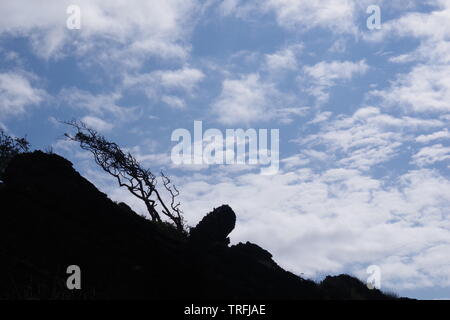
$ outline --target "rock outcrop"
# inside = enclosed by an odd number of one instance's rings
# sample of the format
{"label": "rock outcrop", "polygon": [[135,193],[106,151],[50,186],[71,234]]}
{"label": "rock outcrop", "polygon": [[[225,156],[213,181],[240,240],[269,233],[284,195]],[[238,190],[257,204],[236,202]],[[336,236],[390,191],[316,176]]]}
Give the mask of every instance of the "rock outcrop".
{"label": "rock outcrop", "polygon": [[228,245],[230,241],[228,236],[234,229],[236,221],[236,216],[233,210],[227,205],[223,205],[220,207],[215,209],[204,217],[195,227],[190,230],[190,240],[198,244],[206,246],[216,244]]}

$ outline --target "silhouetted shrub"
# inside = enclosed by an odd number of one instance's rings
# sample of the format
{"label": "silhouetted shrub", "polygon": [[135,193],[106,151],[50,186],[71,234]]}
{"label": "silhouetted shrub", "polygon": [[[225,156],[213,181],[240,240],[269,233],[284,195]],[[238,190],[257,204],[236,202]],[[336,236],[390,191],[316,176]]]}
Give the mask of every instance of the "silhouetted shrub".
{"label": "silhouetted shrub", "polygon": [[2,130],[0,128],[0,180],[3,180],[3,175],[6,168],[10,160],[15,156],[20,153],[27,152],[30,145],[26,138],[22,138],[12,137],[8,135]]}

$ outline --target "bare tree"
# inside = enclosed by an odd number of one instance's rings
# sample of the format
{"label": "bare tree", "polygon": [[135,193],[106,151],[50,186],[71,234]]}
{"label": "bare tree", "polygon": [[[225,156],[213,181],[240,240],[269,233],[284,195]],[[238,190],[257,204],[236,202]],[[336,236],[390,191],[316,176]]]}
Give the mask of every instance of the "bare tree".
{"label": "bare tree", "polygon": [[[72,120],[64,123],[69,125],[77,130],[76,135],[65,134],[70,140],[78,142],[82,149],[89,151],[93,154],[96,162],[102,169],[117,179],[119,186],[125,187],[135,196],[143,201],[152,220],[158,222],[162,221],[162,215],[168,218],[176,227],[180,231],[184,231],[185,224],[180,205],[176,200],[179,195],[178,189],[172,184],[170,179],[161,171],[160,178],[170,200],[170,205],[167,205],[157,187],[158,181],[158,177],[149,170],[142,167],[137,160],[131,153],[123,151],[116,143],[106,140],[106,138],[91,128],[89,128],[81,121]],[[157,210],[158,203],[162,208]]]}

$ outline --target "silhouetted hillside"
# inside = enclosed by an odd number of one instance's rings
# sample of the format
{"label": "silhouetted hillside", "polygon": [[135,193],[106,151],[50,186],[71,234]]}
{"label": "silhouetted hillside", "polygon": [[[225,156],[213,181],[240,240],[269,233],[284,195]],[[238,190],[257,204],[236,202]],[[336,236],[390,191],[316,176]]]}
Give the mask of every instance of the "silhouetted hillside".
{"label": "silhouetted hillside", "polygon": [[[229,247],[228,236],[235,226],[236,216],[232,209],[225,205],[212,211],[188,235],[179,232],[167,224],[151,222],[139,216],[125,204],[116,204],[73,169],[69,161],[57,155],[38,151],[15,156],[5,171],[4,184],[0,184],[0,299],[48,298],[59,299],[82,298],[92,299],[113,298],[142,298],[155,299],[178,298],[215,298],[306,299],[390,299],[378,290],[369,290],[361,281],[346,275],[328,277],[320,284],[305,280],[279,267],[273,260],[271,254],[257,245],[248,242]],[[79,265],[82,272],[82,290],[69,291],[66,287],[66,268],[70,265]]]}

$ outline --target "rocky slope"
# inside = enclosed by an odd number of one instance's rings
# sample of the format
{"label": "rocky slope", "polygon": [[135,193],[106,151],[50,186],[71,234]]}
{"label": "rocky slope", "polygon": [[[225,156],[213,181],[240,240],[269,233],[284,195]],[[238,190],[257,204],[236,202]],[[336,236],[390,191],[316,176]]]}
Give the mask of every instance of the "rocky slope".
{"label": "rocky slope", "polygon": [[[271,254],[257,245],[248,242],[229,247],[228,236],[235,226],[236,216],[232,209],[225,205],[213,210],[189,234],[180,234],[168,225],[153,223],[139,216],[124,203],[116,204],[73,169],[69,161],[57,155],[37,151],[19,155],[11,161],[5,173],[4,182],[0,187],[0,299],[100,299],[109,298],[172,299],[177,298],[196,299],[391,299],[378,290],[369,290],[361,281],[346,275],[328,277],[320,283],[305,280],[279,267],[273,259]],[[66,288],[66,270],[69,265],[79,265],[82,272],[82,290],[71,291]]]}

